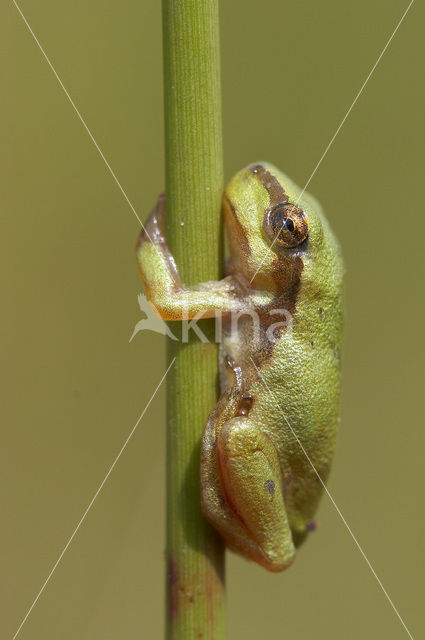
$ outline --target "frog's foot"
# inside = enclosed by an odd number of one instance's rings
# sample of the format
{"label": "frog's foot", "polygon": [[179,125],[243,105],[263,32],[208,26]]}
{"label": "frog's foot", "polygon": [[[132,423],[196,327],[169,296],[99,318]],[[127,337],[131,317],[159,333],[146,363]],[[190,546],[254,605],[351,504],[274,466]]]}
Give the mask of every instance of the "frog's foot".
{"label": "frog's foot", "polygon": [[151,242],[154,244],[166,244],[165,212],[165,193],[160,193],[155,206],[149,215],[140,233],[137,245],[137,249],[145,242]]}
{"label": "frog's foot", "polygon": [[173,292],[178,291],[182,287],[173,258],[168,248],[166,239],[165,200],[165,194],[160,194],[154,208],[147,219],[139,237],[136,249],[136,254],[140,273],[146,294],[160,316],[162,316],[160,310],[164,300]]}
{"label": "frog's foot", "polygon": [[165,320],[175,320],[179,321],[214,317],[217,313],[224,313],[242,310],[244,302],[241,298],[240,285],[231,275],[219,281],[209,281],[190,287],[185,287],[180,278],[175,261],[168,247],[166,237],[166,218],[165,195],[161,193],[155,207],[148,218],[138,240],[136,251],[138,265],[145,292],[156,313]]}
{"label": "frog's foot", "polygon": [[248,557],[271,571],[280,571],[285,569],[293,562],[295,550],[289,525],[281,488],[281,476],[278,455],[271,441],[253,422],[250,418],[242,415],[228,420],[216,433],[214,421],[208,420],[203,440],[201,474],[201,484],[202,506],[206,516],[226,540],[229,547]]}

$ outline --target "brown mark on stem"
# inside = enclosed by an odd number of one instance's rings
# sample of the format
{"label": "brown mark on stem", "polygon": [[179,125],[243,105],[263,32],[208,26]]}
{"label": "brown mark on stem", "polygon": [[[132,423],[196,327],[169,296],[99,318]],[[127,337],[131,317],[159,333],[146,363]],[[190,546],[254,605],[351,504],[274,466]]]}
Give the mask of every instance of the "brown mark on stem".
{"label": "brown mark on stem", "polygon": [[171,554],[168,559],[167,578],[167,603],[169,611],[170,621],[175,622],[177,618],[179,605],[178,604],[178,595],[177,591],[178,579],[178,572],[176,563]]}

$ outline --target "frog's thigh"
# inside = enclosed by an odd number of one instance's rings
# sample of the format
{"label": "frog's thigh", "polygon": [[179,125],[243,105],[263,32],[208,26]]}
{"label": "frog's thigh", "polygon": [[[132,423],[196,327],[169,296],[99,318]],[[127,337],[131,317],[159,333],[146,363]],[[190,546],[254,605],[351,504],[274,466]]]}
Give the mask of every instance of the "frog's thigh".
{"label": "frog's thigh", "polygon": [[294,557],[294,547],[281,488],[281,474],[278,456],[275,448],[271,441],[249,417],[236,417],[224,424],[217,437],[217,458],[225,496],[232,508],[264,555],[263,565],[272,570],[281,570],[290,565]]}
{"label": "frog's thigh", "polygon": [[217,450],[216,433],[226,422],[226,413],[232,413],[233,404],[230,392],[223,394],[215,410],[210,414],[203,434],[201,452],[201,472],[200,476],[201,492],[201,503],[204,514],[211,523],[226,540],[227,544],[230,548],[243,554],[258,562],[262,562],[263,555],[256,544],[249,536],[246,530],[238,519],[234,515],[224,497],[217,471]]}

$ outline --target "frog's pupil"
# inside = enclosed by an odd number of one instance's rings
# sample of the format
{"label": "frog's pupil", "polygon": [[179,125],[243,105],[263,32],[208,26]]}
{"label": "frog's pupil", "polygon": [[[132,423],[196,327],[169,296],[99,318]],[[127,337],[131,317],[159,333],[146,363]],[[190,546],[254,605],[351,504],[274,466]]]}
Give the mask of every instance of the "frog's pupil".
{"label": "frog's pupil", "polygon": [[286,228],[288,231],[293,232],[295,227],[293,221],[289,218],[283,220],[283,228]]}

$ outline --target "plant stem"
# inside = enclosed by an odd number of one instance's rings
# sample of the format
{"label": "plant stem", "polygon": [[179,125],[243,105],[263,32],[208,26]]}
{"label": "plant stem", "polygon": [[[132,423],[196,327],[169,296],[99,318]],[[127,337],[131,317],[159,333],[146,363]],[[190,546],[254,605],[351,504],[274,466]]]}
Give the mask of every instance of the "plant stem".
{"label": "plant stem", "polygon": [[[221,277],[222,251],[220,212],[223,173],[222,160],[221,105],[220,85],[218,0],[163,0],[164,84],[165,116],[167,238],[185,285]],[[224,636],[224,547],[221,539],[203,517],[200,506],[199,467],[200,440],[206,419],[217,400],[217,352],[212,321],[200,321],[197,326],[213,340],[204,344],[190,330],[188,343],[168,341],[168,359],[177,358],[168,378],[167,408],[167,639],[172,640],[222,640]]]}

